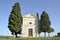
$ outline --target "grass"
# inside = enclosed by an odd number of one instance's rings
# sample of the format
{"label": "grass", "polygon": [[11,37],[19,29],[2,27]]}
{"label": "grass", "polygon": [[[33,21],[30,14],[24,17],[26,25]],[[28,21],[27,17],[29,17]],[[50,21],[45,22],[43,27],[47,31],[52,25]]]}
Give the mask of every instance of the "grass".
{"label": "grass", "polygon": [[58,37],[53,37],[47,38],[49,37],[45,38],[41,37],[42,38],[19,38],[7,37],[0,37],[0,40],[60,40],[60,38]]}

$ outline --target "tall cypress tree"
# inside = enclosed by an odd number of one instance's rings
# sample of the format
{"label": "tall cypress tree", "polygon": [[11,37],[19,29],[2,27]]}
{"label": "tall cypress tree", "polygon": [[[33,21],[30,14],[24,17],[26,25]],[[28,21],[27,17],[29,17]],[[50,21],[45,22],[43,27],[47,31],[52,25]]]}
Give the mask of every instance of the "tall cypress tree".
{"label": "tall cypress tree", "polygon": [[12,10],[9,16],[9,20],[8,27],[10,31],[11,31],[15,38],[16,36],[17,38],[17,34],[21,32],[20,30],[21,28],[22,20],[21,11],[19,3],[15,3],[13,7],[12,6]]}
{"label": "tall cypress tree", "polygon": [[39,14],[37,12],[38,22],[38,33],[40,37],[40,23]]}
{"label": "tall cypress tree", "polygon": [[46,33],[48,29],[49,29],[51,24],[50,21],[48,14],[44,11],[43,10],[41,17],[41,21],[40,19],[41,23],[41,26],[40,24],[41,31],[45,33],[45,35],[44,35],[46,38]]}

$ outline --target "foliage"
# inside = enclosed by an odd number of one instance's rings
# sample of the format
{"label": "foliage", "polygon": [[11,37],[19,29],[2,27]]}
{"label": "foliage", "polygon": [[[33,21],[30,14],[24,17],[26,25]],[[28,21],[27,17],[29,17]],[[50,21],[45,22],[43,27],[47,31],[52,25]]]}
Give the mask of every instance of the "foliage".
{"label": "foliage", "polygon": [[19,3],[15,3],[13,7],[12,6],[12,10],[9,16],[9,21],[8,26],[9,30],[13,33],[11,34],[15,33],[16,36],[19,32],[20,34],[20,28],[22,23],[22,19],[20,7]]}
{"label": "foliage", "polygon": [[47,31],[48,33],[48,37],[50,37],[50,33],[55,31],[54,30],[54,29],[50,27]]}
{"label": "foliage", "polygon": [[39,14],[37,12],[38,22],[38,32],[40,35],[40,23]]}
{"label": "foliage", "polygon": [[60,32],[58,32],[56,37],[60,37]]}
{"label": "foliage", "polygon": [[50,27],[50,30],[49,28],[47,32],[49,33],[54,32],[54,29]]}
{"label": "foliage", "polygon": [[49,28],[50,28],[51,22],[50,22],[48,14],[44,11],[43,10],[41,17],[40,24],[41,32],[44,32],[45,34],[46,37],[46,33]]}

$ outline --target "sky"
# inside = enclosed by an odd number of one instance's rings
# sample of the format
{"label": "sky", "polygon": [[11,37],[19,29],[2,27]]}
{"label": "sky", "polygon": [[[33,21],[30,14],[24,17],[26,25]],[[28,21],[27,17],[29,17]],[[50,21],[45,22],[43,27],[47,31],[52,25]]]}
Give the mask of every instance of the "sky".
{"label": "sky", "polygon": [[[39,14],[40,17],[42,13],[44,11],[46,11],[47,12],[50,18],[51,22],[51,27],[54,28],[54,32],[50,34],[52,35],[51,36],[57,35],[58,32],[60,32],[60,17],[59,19],[60,15],[60,0],[0,0],[0,35],[7,36],[11,36],[11,32],[9,30],[7,26],[8,26],[8,20],[10,13],[12,9],[12,5],[13,7],[14,3],[19,2],[20,4],[21,12],[22,16],[23,16],[30,13],[36,15],[37,11]],[[43,33],[41,33],[41,36],[43,36]]]}

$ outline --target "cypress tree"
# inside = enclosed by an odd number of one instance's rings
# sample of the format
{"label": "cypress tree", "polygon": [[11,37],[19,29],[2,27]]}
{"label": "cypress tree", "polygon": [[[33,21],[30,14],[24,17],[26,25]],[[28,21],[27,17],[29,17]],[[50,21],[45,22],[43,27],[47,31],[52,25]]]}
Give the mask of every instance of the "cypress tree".
{"label": "cypress tree", "polygon": [[38,22],[38,34],[40,37],[40,23],[39,14],[37,12]]}
{"label": "cypress tree", "polygon": [[12,10],[9,16],[9,20],[8,27],[10,31],[11,31],[14,36],[14,38],[17,37],[17,33],[18,35],[21,31],[21,27],[22,21],[21,11],[19,3],[15,3],[13,7],[12,6]]}
{"label": "cypress tree", "polygon": [[48,29],[49,29],[51,24],[50,21],[48,14],[44,11],[43,10],[41,17],[41,21],[40,19],[41,23],[41,26],[40,24],[41,31],[45,33],[44,36],[45,37],[46,37],[46,33]]}

